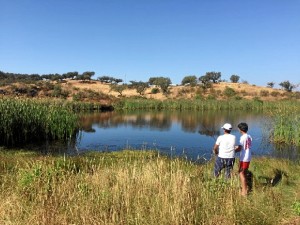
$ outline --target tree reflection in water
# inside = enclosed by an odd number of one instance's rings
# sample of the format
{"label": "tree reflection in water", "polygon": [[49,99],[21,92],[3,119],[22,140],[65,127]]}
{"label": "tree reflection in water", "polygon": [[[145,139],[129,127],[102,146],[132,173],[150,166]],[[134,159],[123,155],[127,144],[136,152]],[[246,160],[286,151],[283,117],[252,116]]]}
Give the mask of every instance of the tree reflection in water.
{"label": "tree reflection in water", "polygon": [[[137,111],[133,112],[107,112],[87,114],[81,117],[81,137],[76,146],[83,151],[90,149],[102,151],[114,151],[129,148],[140,150],[151,149],[156,149],[165,153],[180,156],[184,154],[191,158],[195,159],[205,155],[206,159],[211,153],[211,149],[216,139],[222,132],[221,127],[224,123],[228,122],[233,125],[233,129],[232,133],[236,135],[238,140],[240,136],[236,125],[242,122],[247,122],[250,128],[249,132],[254,139],[253,152],[258,155],[267,155],[276,153],[276,148],[268,142],[268,136],[265,132],[264,128],[266,123],[266,119],[261,112],[229,111],[155,111],[150,112]],[[296,152],[299,150],[294,150],[292,152]]]}

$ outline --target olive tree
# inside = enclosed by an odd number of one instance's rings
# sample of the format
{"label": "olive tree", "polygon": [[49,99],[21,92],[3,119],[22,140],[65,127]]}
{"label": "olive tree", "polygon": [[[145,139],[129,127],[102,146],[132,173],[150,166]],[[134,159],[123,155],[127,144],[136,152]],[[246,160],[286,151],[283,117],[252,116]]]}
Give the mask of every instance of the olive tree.
{"label": "olive tree", "polygon": [[214,72],[206,72],[206,75],[205,76],[214,83],[218,83],[220,81],[221,77],[221,72],[216,72],[212,71]]}
{"label": "olive tree", "polygon": [[278,84],[286,91],[291,92],[295,87],[296,89],[296,85],[293,84],[288,81],[284,81]]}
{"label": "olive tree", "polygon": [[136,89],[137,92],[141,95],[143,95],[145,91],[149,86],[149,83],[147,82],[140,81],[138,82],[134,81],[130,81],[131,85],[130,83],[129,87]]}
{"label": "olive tree", "polygon": [[149,84],[152,85],[154,85],[159,86],[164,94],[168,93],[168,87],[169,87],[171,83],[171,79],[166,77],[151,77],[149,80]]}
{"label": "olive tree", "polygon": [[240,78],[238,75],[231,75],[230,79],[232,83],[238,83]]}
{"label": "olive tree", "polygon": [[275,83],[273,82],[268,82],[267,85],[267,87],[272,88],[274,87]]}
{"label": "olive tree", "polygon": [[197,77],[195,75],[191,75],[189,76],[185,76],[182,81],[181,84],[184,85],[188,85],[195,86],[197,83]]}
{"label": "olive tree", "polygon": [[123,84],[120,85],[116,84],[111,84],[110,86],[110,90],[117,92],[121,95],[119,96],[124,96],[122,95],[123,91],[127,88],[127,85]]}

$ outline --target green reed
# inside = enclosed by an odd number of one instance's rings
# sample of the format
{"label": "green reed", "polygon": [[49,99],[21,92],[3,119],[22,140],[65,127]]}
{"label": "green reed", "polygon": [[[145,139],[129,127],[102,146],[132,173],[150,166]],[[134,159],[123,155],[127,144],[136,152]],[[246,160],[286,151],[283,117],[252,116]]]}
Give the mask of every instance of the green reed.
{"label": "green reed", "polygon": [[[156,152],[128,151],[109,153],[94,153],[73,157],[63,157],[42,156],[28,152],[6,152],[0,151],[0,173],[1,177],[0,194],[0,224],[7,224],[141,224],[249,224],[292,224],[298,213],[300,176],[299,177],[300,165],[289,161],[263,158],[252,160],[250,168],[253,174],[253,185],[251,194],[246,198],[239,195],[240,184],[235,164],[233,178],[227,181],[222,177],[218,179],[212,177],[213,162],[203,165],[196,165],[188,161],[163,157]],[[276,186],[264,182],[274,177],[274,173],[279,168],[284,176]]]}
{"label": "green reed", "polygon": [[300,146],[300,104],[296,102],[285,105],[285,106],[268,112],[272,119],[272,137],[271,135],[272,140],[276,143],[283,143],[290,144],[298,146]]}
{"label": "green reed", "polygon": [[166,100],[144,99],[143,98],[139,99],[127,98],[113,104],[115,109],[120,110],[135,110],[139,109],[162,110],[263,110],[283,108],[291,103],[284,101],[271,102],[258,100],[203,100],[198,99],[192,100],[181,99],[177,100]]}
{"label": "green reed", "polygon": [[56,102],[22,99],[15,99],[5,98],[0,100],[0,135],[2,144],[8,145],[12,145],[21,143],[25,143],[32,140],[53,140],[55,139],[66,140],[72,137],[76,132],[78,126],[77,121],[77,116],[69,109]]}

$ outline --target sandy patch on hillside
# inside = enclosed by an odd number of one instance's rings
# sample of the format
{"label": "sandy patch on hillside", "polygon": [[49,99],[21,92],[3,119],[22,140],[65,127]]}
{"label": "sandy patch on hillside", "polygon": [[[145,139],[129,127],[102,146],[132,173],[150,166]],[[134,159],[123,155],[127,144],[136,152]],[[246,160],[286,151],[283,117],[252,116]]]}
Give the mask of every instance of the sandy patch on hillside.
{"label": "sandy patch on hillside", "polygon": [[[221,96],[226,87],[232,88],[236,91],[238,95],[246,99],[251,99],[255,97],[258,97],[263,100],[272,100],[276,99],[281,98],[281,95],[285,93],[283,90],[270,88],[241,83],[232,83],[222,82],[217,84],[213,84],[213,89],[209,89],[204,95],[208,95],[214,93],[217,98],[225,98]],[[162,93],[152,94],[151,91],[153,87],[149,88],[145,91],[144,97],[162,100],[167,99],[176,99],[181,98],[190,99],[195,97],[199,91],[199,87],[195,87],[183,86],[177,85],[179,86],[170,86],[170,94],[167,96],[163,95]],[[86,90],[89,89],[96,92],[101,92],[105,94],[111,95],[115,97],[120,97],[119,93],[111,90],[109,84],[103,83],[99,81],[93,81],[90,83],[85,83],[75,80],[69,80],[64,86],[70,86],[74,89]],[[139,96],[135,89],[127,89],[122,92],[122,96],[126,97]],[[270,95],[273,92],[278,92],[280,96],[274,97]],[[267,92],[269,96],[262,96],[262,92]]]}

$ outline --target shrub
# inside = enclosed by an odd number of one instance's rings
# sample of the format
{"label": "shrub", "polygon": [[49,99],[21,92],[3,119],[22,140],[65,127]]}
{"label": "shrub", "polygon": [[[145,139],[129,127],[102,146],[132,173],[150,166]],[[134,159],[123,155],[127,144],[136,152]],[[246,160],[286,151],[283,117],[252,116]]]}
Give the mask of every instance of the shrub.
{"label": "shrub", "polygon": [[271,96],[276,97],[281,94],[277,91],[272,91],[270,94]]}
{"label": "shrub", "polygon": [[269,96],[269,91],[265,90],[261,90],[260,92],[260,96],[265,97]]}
{"label": "shrub", "polygon": [[216,96],[214,95],[209,94],[206,99],[209,100],[216,100]]}
{"label": "shrub", "polygon": [[236,91],[233,89],[229,87],[225,87],[224,91],[223,92],[224,96],[226,96],[228,98],[232,97],[236,95]]}

